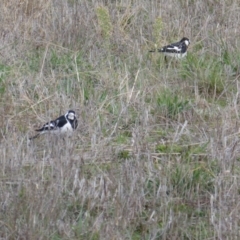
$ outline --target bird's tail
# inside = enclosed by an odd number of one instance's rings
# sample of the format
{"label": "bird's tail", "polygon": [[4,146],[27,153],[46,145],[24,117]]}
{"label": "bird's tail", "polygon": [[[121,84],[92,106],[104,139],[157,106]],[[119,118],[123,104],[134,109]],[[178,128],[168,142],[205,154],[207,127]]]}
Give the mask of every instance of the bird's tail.
{"label": "bird's tail", "polygon": [[29,138],[29,140],[32,140],[36,138],[41,134],[39,133]]}

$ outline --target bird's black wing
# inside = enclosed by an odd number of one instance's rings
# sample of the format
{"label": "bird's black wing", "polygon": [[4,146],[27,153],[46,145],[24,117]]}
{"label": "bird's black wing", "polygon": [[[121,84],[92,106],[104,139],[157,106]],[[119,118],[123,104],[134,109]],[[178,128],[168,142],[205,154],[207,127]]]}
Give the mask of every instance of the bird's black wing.
{"label": "bird's black wing", "polygon": [[73,129],[76,129],[78,126],[78,120],[75,118],[71,123]]}
{"label": "bird's black wing", "polygon": [[36,131],[40,132],[44,131],[48,131],[55,130],[58,128],[60,128],[65,125],[67,121],[66,120],[65,116],[61,116],[55,120],[49,122],[43,125],[43,127],[39,129],[36,129]]}
{"label": "bird's black wing", "polygon": [[174,53],[181,53],[185,52],[183,50],[183,44],[179,42],[178,43],[174,43],[163,47],[160,49],[158,49],[159,52]]}
{"label": "bird's black wing", "polygon": [[61,116],[55,120],[54,121],[57,128],[60,128],[64,126],[67,122],[66,117],[63,115]]}

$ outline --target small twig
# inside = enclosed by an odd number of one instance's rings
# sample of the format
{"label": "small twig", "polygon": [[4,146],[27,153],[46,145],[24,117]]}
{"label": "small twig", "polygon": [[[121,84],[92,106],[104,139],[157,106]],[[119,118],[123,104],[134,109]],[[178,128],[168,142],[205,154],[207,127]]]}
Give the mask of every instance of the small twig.
{"label": "small twig", "polygon": [[177,135],[177,132],[174,138],[173,142],[177,142],[182,134],[183,134],[183,132],[186,127],[188,123],[188,121],[185,121],[179,133]]}

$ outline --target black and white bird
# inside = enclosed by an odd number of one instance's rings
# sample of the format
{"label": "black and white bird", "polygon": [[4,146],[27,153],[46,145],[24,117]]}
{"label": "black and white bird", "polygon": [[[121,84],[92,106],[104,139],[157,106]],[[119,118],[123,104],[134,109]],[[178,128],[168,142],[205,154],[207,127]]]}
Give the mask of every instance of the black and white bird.
{"label": "black and white bird", "polygon": [[76,129],[78,125],[78,120],[77,122],[75,111],[71,110],[69,110],[66,114],[61,116],[56,119],[46,123],[41,128],[34,130],[38,132],[38,134],[30,138],[30,140],[35,138],[42,134],[46,133],[63,134],[70,134]]}
{"label": "black and white bird", "polygon": [[[178,42],[174,43],[173,43],[163,47],[159,49],[157,49],[158,52],[162,52],[165,56],[165,58],[166,60],[166,56],[173,57],[179,59],[183,58],[187,55],[187,51],[188,47],[190,44],[190,40],[188,38],[184,37]],[[151,50],[150,52],[155,52],[155,50]]]}

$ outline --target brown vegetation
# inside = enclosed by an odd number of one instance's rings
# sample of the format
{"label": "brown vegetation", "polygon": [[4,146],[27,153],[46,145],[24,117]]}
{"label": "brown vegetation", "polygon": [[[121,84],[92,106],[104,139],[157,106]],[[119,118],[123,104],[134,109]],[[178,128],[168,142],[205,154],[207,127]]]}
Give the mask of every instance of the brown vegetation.
{"label": "brown vegetation", "polygon": [[[1,119],[0,150],[0,239],[7,239],[198,239],[239,239],[239,191],[240,181],[238,174],[240,170],[239,139],[239,74],[240,55],[239,44],[240,5],[238,0],[219,1],[183,0],[156,1],[144,0],[135,1],[59,0],[2,0],[0,4],[0,111]],[[34,129],[69,110],[74,109],[78,113],[79,126],[72,138],[60,139],[45,135],[29,143],[28,138],[34,134]],[[188,57],[181,62],[172,62],[167,69],[159,53],[149,53],[150,49],[179,40],[184,36],[191,40]]]}

